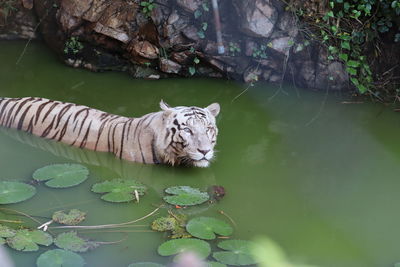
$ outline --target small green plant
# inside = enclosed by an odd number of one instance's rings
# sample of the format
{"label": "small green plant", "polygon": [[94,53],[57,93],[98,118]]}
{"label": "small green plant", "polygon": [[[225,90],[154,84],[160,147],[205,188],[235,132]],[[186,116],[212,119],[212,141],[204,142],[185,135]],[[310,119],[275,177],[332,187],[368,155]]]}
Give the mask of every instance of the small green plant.
{"label": "small green plant", "polygon": [[[192,77],[196,72],[196,68],[195,65],[189,67],[189,72]],[[195,57],[193,61],[194,64],[199,64],[200,62],[199,58]]]}
{"label": "small green plant", "polygon": [[205,37],[205,33],[208,28],[208,24],[207,22],[203,22],[201,25],[201,29],[197,32],[197,35],[200,37],[198,38],[204,39]]}
{"label": "small green plant", "polygon": [[231,42],[229,44],[229,52],[230,52],[232,56],[234,56],[242,51],[241,50],[241,49],[239,45],[235,43]]}
{"label": "small green plant", "polygon": [[258,48],[254,48],[252,52],[252,56],[253,58],[257,58],[266,59],[267,57],[266,48],[268,47],[264,45],[262,45]]}
{"label": "small green plant", "polygon": [[163,58],[168,59],[169,57],[167,50],[163,47],[160,47],[160,51],[159,49],[160,53],[160,56]]}
{"label": "small green plant", "polygon": [[203,14],[203,12],[208,12],[210,11],[209,6],[210,5],[206,2],[203,2],[201,6],[201,8],[196,9],[194,13],[195,19],[196,19],[200,18]]}
{"label": "small green plant", "polygon": [[147,0],[145,1],[141,1],[140,4],[143,8],[142,7],[142,12],[146,17],[150,17],[152,11],[155,7],[155,5],[154,0]]}
{"label": "small green plant", "polygon": [[82,43],[79,41],[78,37],[70,37],[65,43],[64,49],[64,53],[66,54],[71,53],[76,54],[80,52],[83,48],[84,47]]}

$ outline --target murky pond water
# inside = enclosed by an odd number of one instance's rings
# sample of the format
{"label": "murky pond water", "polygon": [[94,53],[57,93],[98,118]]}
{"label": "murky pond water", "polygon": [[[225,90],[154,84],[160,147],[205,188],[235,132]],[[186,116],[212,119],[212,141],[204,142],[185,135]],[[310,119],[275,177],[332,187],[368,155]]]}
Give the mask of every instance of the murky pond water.
{"label": "murky pond water", "polygon": [[[225,186],[227,194],[217,205],[195,208],[192,215],[206,215],[228,220],[218,212],[223,211],[233,219],[236,225],[234,238],[249,240],[259,236],[268,236],[281,245],[293,261],[323,266],[390,266],[400,260],[400,195],[397,191],[400,187],[400,117],[388,109],[371,103],[355,104],[343,104],[341,96],[333,96],[288,88],[281,89],[263,85],[252,87],[237,99],[232,101],[244,88],[232,82],[216,80],[176,79],[157,81],[134,80],[125,74],[113,73],[97,74],[64,66],[40,44],[31,44],[19,65],[14,64],[25,45],[20,42],[0,43],[0,96],[18,97],[37,96],[82,104],[125,116],[137,116],[158,110],[158,100],[163,99],[172,105],[190,105],[205,106],[213,102],[220,102],[222,109],[218,122],[220,132],[217,148],[217,160],[208,169],[180,168],[144,165],[121,161],[108,154],[85,151],[7,130],[0,133],[0,180],[29,181],[34,170],[47,164],[71,162],[82,163],[90,169],[90,178],[77,187],[55,190],[38,184],[38,193],[30,200],[17,204],[1,206],[27,213],[44,222],[57,210],[78,208],[89,213],[85,225],[126,222],[146,215],[161,203],[162,189],[175,185],[189,185],[203,189],[216,184]],[[140,222],[138,226],[115,230],[81,231],[82,235],[100,241],[115,241],[126,238],[123,242],[112,245],[104,245],[90,252],[82,254],[89,266],[127,266],[130,262],[149,261],[165,263],[171,259],[158,256],[156,250],[159,244],[165,240],[165,234],[148,231],[152,217]],[[135,178],[149,186],[149,192],[139,203],[113,204],[100,200],[99,195],[90,192],[91,186],[97,182],[116,177]],[[17,266],[34,266],[37,256],[49,248],[42,247],[39,252],[21,253],[8,249]],[[2,211],[0,218],[11,218]]]}

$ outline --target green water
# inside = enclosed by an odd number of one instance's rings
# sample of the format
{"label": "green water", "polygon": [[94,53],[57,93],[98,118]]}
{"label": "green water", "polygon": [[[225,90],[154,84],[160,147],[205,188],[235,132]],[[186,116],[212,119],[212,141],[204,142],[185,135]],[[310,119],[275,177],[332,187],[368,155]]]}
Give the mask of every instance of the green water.
{"label": "green water", "polygon": [[[137,116],[157,110],[159,100],[163,99],[171,105],[190,105],[205,106],[213,102],[220,102],[222,109],[218,120],[219,132],[217,160],[208,169],[197,169],[142,165],[121,161],[107,154],[84,151],[10,131],[0,132],[0,179],[9,180],[28,181],[36,168],[53,163],[75,162],[82,163],[90,169],[90,178],[77,187],[57,190],[38,185],[38,194],[28,201],[4,207],[28,213],[44,223],[56,210],[78,208],[88,213],[86,225],[126,222],[148,214],[160,203],[163,189],[175,185],[190,185],[204,189],[215,184],[225,186],[226,197],[216,205],[193,209],[193,215],[204,215],[229,220],[218,212],[222,210],[232,218],[236,225],[234,238],[251,239],[261,236],[268,236],[280,244],[292,261],[323,266],[391,266],[400,259],[400,141],[400,117],[395,113],[376,104],[342,104],[343,97],[286,88],[279,88],[263,85],[252,87],[237,99],[231,102],[245,88],[232,82],[218,80],[174,79],[155,81],[136,80],[123,73],[95,73],[67,67],[60,63],[51,52],[39,44],[30,44],[20,63],[15,65],[25,43],[0,43],[0,96],[18,97],[37,96],[78,103],[125,116]],[[115,241],[126,238],[123,242],[112,245],[104,245],[90,252],[82,254],[89,266],[127,266],[130,262],[147,261],[166,263],[172,259],[158,256],[156,250],[159,244],[167,239],[163,233],[148,232],[152,217],[131,228],[123,228],[124,232],[82,231],[82,235],[100,241]],[[139,203],[113,204],[100,200],[99,195],[90,192],[91,184],[115,177],[136,178],[150,187],[149,192]],[[34,266],[37,256],[49,248],[42,247],[39,252],[21,253],[8,249],[17,266]],[[0,218],[12,218],[0,212]],[[15,220],[24,218],[12,216]]]}

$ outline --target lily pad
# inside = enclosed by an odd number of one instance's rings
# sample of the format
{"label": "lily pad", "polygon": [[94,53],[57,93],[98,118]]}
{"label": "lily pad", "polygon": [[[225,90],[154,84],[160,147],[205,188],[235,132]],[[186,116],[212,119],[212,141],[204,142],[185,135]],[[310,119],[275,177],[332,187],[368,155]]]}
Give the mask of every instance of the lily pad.
{"label": "lily pad", "polygon": [[6,238],[14,236],[16,234],[16,230],[15,230],[4,225],[1,225],[0,223],[0,237]]}
{"label": "lily pad", "polygon": [[77,209],[71,209],[68,214],[63,211],[58,211],[53,214],[52,219],[54,221],[61,224],[70,225],[76,225],[83,221],[85,219],[86,213],[81,211]]}
{"label": "lily pad", "polygon": [[24,229],[16,231],[15,235],[6,239],[8,245],[12,248],[21,251],[37,251],[40,245],[48,246],[53,243],[52,236],[47,233],[43,231],[39,230],[32,230]]}
{"label": "lily pad", "polygon": [[161,264],[149,262],[140,262],[138,263],[133,263],[128,265],[128,267],[163,267],[166,266]]}
{"label": "lily pad", "polygon": [[7,204],[20,202],[28,199],[35,195],[36,191],[35,187],[32,186],[24,183],[18,182],[1,181],[0,184],[0,204]]}
{"label": "lily pad", "polygon": [[81,267],[85,265],[85,262],[83,258],[79,255],[73,252],[64,250],[62,249],[54,249],[46,252],[40,255],[37,259],[36,263],[38,267]]}
{"label": "lily pad", "polygon": [[167,203],[174,205],[190,206],[193,205],[201,204],[209,200],[209,196],[207,192],[201,192],[199,189],[190,187],[191,186],[177,186],[173,187],[170,187],[165,190],[165,192],[172,195],[173,196],[165,196],[164,199]]}
{"label": "lily pad", "polygon": [[54,165],[49,165],[41,168],[37,170],[33,173],[33,178],[37,181],[47,181],[45,184],[50,187],[55,188],[65,188],[74,186],[80,184],[88,178],[89,171],[85,166],[78,164],[52,164]]}
{"label": "lily pad", "polygon": [[252,255],[251,250],[254,245],[251,241],[237,240],[226,240],[218,243],[218,247],[227,251],[214,252],[213,257],[220,262],[224,264],[233,265],[247,265],[256,264],[257,262]]}
{"label": "lily pad", "polygon": [[138,181],[132,180],[115,179],[93,185],[92,191],[96,193],[107,193],[100,198],[104,200],[112,202],[127,202],[136,199],[135,194],[136,189],[139,195],[143,195],[147,189],[147,187]]}
{"label": "lily pad", "polygon": [[214,233],[224,236],[228,236],[233,233],[233,229],[230,225],[223,221],[214,218],[208,217],[198,217],[190,220],[186,226],[187,231],[193,236],[198,238],[210,240],[217,238]]}
{"label": "lily pad", "polygon": [[89,250],[89,249],[93,249],[99,246],[98,242],[89,241],[78,236],[76,232],[72,231],[70,232],[62,233],[57,236],[54,241],[54,244],[58,247],[67,250],[75,252],[85,252]]}
{"label": "lily pad", "polygon": [[[162,256],[168,256],[178,254],[184,252],[189,251],[193,252],[197,254],[199,258],[204,259],[208,257],[211,252],[211,248],[209,244],[202,240],[190,238],[185,238],[183,239],[176,239],[167,241],[162,244],[158,247],[158,253]],[[175,256],[174,260],[177,258]]]}

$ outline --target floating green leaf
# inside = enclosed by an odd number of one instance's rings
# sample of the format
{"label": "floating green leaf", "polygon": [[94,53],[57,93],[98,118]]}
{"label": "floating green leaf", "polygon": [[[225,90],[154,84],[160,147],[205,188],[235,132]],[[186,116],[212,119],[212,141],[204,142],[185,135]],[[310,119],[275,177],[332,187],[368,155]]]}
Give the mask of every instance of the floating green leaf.
{"label": "floating green leaf", "polygon": [[178,205],[187,206],[200,204],[205,202],[209,199],[209,195],[205,192],[201,192],[199,189],[190,187],[191,186],[174,186],[176,187],[171,187],[166,189],[165,192],[169,194],[172,194],[172,196],[165,196],[164,199],[167,203],[174,205]]}
{"label": "floating green leaf", "polygon": [[147,189],[147,187],[138,181],[132,180],[115,179],[93,185],[92,191],[96,193],[107,193],[100,198],[104,200],[112,202],[127,202],[136,199],[135,194],[135,189],[139,195],[144,195]]}
{"label": "floating green leaf", "polygon": [[76,225],[78,224],[85,219],[86,213],[81,211],[77,209],[71,209],[68,214],[63,211],[58,211],[53,214],[52,219],[54,221],[61,224],[72,225]]}
{"label": "floating green leaf", "polygon": [[32,230],[25,229],[16,231],[15,235],[6,239],[7,243],[10,247],[20,251],[36,251],[39,249],[38,244],[48,246],[53,243],[52,236],[47,233],[43,231],[37,230]]}
{"label": "floating green leaf", "polygon": [[190,220],[186,226],[187,231],[193,236],[198,238],[211,240],[216,238],[216,235],[214,233],[225,236],[231,235],[234,229],[230,225],[223,221],[214,218],[208,217],[198,217]]}
{"label": "floating green leaf", "polygon": [[254,245],[251,241],[235,240],[226,240],[218,243],[218,247],[228,251],[214,252],[213,257],[220,262],[224,264],[233,265],[248,265],[257,263],[252,254],[251,251]]}
{"label": "floating green leaf", "polygon": [[28,199],[35,195],[36,191],[35,187],[32,186],[24,183],[18,182],[0,181],[0,204],[7,204],[20,202]]}
{"label": "floating green leaf", "polygon": [[89,249],[93,249],[99,246],[98,242],[89,241],[78,236],[76,232],[72,231],[70,232],[62,233],[57,236],[54,241],[54,244],[59,248],[75,252],[85,252],[89,250]]}
{"label": "floating green leaf", "polygon": [[64,250],[62,249],[53,249],[55,250],[50,250],[40,255],[37,259],[36,263],[38,267],[81,267],[85,265],[85,262],[83,258],[79,255],[73,252]]}
{"label": "floating green leaf", "polygon": [[16,231],[15,230],[8,227],[4,225],[1,225],[0,223],[0,237],[6,238],[14,236],[16,233]]}
{"label": "floating green leaf", "polygon": [[47,181],[45,184],[50,187],[55,188],[62,188],[71,187],[80,184],[88,178],[89,171],[85,166],[78,164],[52,164],[54,165],[49,165],[41,168],[37,170],[33,173],[33,179],[40,181]]}
{"label": "floating green leaf", "polygon": [[[206,259],[211,252],[210,245],[206,242],[202,240],[190,238],[185,238],[183,239],[176,239],[167,241],[160,245],[158,249],[158,253],[162,256],[168,256],[178,254],[184,252],[190,251],[195,253],[202,259]],[[176,257],[173,259],[176,260]]]}
{"label": "floating green leaf", "polygon": [[148,262],[142,262],[138,263],[133,263],[128,265],[128,267],[164,267],[164,265],[156,263]]}

